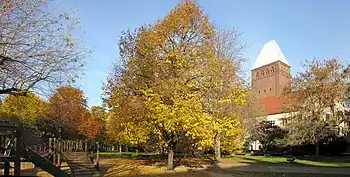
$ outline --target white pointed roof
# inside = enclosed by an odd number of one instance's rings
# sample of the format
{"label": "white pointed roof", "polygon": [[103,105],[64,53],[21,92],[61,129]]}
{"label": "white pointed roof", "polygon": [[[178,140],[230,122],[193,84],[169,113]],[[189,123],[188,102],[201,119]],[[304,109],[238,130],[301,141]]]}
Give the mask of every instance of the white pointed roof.
{"label": "white pointed roof", "polygon": [[269,64],[273,63],[277,61],[280,61],[290,66],[287,61],[283,53],[275,40],[272,40],[264,44],[263,48],[262,48],[252,69],[253,70],[263,66]]}

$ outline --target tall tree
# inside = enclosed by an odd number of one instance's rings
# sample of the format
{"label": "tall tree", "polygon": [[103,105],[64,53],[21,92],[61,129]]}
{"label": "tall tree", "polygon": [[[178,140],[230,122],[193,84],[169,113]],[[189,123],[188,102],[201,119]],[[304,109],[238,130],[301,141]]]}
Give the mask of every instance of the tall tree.
{"label": "tall tree", "polygon": [[287,127],[289,131],[286,142],[290,144],[298,144],[306,142],[316,144],[316,155],[319,155],[319,147],[320,143],[332,134],[338,129],[339,125],[348,120],[345,120],[344,111],[346,96],[346,92],[349,88],[349,82],[350,72],[346,68],[337,58],[328,60],[320,61],[315,59],[311,61],[307,61],[305,65],[305,71],[298,73],[296,77],[292,79],[292,83],[290,88],[285,91],[285,103],[283,107],[286,111],[291,112],[290,117],[291,117]]}
{"label": "tall tree", "polygon": [[41,119],[46,117],[48,103],[39,97],[32,93],[29,93],[25,96],[20,96],[8,95],[5,99],[1,105],[0,110],[0,115],[2,119],[9,119],[17,123],[32,126],[36,125],[37,122]]}
{"label": "tall tree", "polygon": [[4,0],[0,2],[0,94],[24,94],[29,90],[41,93],[50,86],[70,80],[77,77],[77,73],[84,63],[84,59],[87,53],[85,49],[80,48],[78,44],[78,39],[73,37],[72,31],[77,23],[76,18],[71,18],[67,13],[63,13],[59,16],[55,16],[48,7],[48,2],[45,0]]}
{"label": "tall tree", "polygon": [[208,65],[213,58],[214,50],[211,44],[211,40],[214,33],[213,27],[210,23],[206,15],[199,9],[198,5],[187,1],[175,7],[163,20],[162,20],[151,26],[143,26],[134,33],[126,32],[122,37],[120,41],[120,53],[123,63],[122,67],[115,68],[118,77],[111,76],[109,81],[110,93],[112,93],[108,101],[115,116],[114,121],[118,122],[118,125],[122,131],[117,132],[119,136],[133,143],[146,142],[151,134],[157,136],[160,141],[166,146],[168,153],[168,170],[173,169],[173,164],[174,150],[181,136],[188,136],[194,139],[207,135],[206,128],[210,128],[208,117],[202,113],[202,104],[200,91],[203,87],[201,82],[204,78],[203,75],[205,71],[203,65]]}
{"label": "tall tree", "polygon": [[71,136],[76,134],[81,137],[85,137],[92,138],[96,137],[100,131],[100,123],[98,119],[90,114],[86,104],[87,101],[82,91],[76,88],[70,86],[57,88],[55,93],[49,98],[49,117],[48,130],[53,129],[61,128],[61,134],[67,134]]}
{"label": "tall tree", "polygon": [[242,106],[236,108],[236,112],[242,120],[241,120],[244,130],[245,136],[249,136],[255,131],[257,123],[261,121],[266,120],[266,116],[267,114],[264,109],[264,106],[261,104],[259,99],[256,94],[250,90],[248,95],[246,99],[246,104]]}
{"label": "tall tree", "polygon": [[103,144],[106,144],[108,139],[107,136],[107,130],[106,123],[107,125],[108,112],[107,112],[105,107],[99,106],[92,106],[90,110],[91,115],[97,120],[100,122],[100,129],[99,136],[97,138],[98,141]]}
{"label": "tall tree", "polygon": [[[207,66],[205,78],[203,84],[205,89],[203,93],[204,103],[204,110],[211,118],[213,127],[212,127],[214,139],[215,158],[219,161],[221,154],[220,156],[221,139],[231,139],[225,142],[225,150],[232,150],[236,149],[243,144],[243,141],[233,141],[233,139],[242,140],[243,132],[241,128],[242,127],[239,116],[235,111],[237,107],[245,103],[246,97],[248,93],[248,89],[243,86],[244,82],[242,76],[240,75],[241,65],[244,60],[242,53],[246,46],[240,40],[240,33],[235,29],[224,29],[216,28],[212,43],[215,49],[215,59]],[[229,142],[234,142],[232,147]]]}

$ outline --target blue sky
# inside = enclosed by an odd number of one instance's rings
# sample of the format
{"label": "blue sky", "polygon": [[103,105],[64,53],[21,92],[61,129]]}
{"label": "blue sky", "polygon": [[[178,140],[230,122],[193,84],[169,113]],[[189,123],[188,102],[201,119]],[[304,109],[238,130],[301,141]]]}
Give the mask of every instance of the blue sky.
{"label": "blue sky", "polygon": [[[224,27],[236,27],[243,33],[242,40],[247,42],[249,46],[245,54],[248,59],[244,66],[247,71],[252,67],[263,44],[272,39],[276,40],[292,68],[292,75],[302,70],[300,65],[305,59],[338,57],[346,63],[350,63],[350,10],[350,1],[344,0],[331,1],[309,0],[256,0],[252,1],[242,0],[196,0],[208,15],[210,19],[218,25]],[[164,17],[181,0],[62,0],[58,8],[64,11],[75,8],[79,9],[76,14],[80,17],[82,27],[84,31],[83,35],[86,47],[93,48],[94,52],[88,60],[84,76],[75,84],[83,90],[88,99],[88,106],[101,105],[102,84],[106,79],[112,63],[119,59],[118,40],[122,30],[137,28],[144,24],[150,24]]]}

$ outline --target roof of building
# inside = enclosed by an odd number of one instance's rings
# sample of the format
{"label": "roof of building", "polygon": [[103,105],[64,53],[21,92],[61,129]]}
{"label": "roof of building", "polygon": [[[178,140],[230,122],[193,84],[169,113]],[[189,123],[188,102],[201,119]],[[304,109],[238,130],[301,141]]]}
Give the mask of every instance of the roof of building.
{"label": "roof of building", "polygon": [[262,48],[252,69],[253,70],[266,65],[273,63],[277,61],[280,61],[288,65],[289,66],[288,62],[276,41],[274,40],[272,40],[264,44],[263,48]]}
{"label": "roof of building", "polygon": [[269,115],[275,114],[282,113],[282,106],[284,101],[282,97],[272,96],[271,97],[267,97],[260,99],[260,102],[264,107],[265,112]]}

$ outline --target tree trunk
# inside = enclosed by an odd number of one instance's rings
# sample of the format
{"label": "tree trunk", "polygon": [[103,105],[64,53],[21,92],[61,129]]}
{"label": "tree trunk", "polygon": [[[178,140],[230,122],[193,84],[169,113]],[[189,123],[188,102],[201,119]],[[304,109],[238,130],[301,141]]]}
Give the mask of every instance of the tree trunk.
{"label": "tree trunk", "polygon": [[319,142],[316,142],[316,157],[318,157],[320,153],[319,144],[320,146]]}
{"label": "tree trunk", "polygon": [[168,151],[168,157],[167,166],[167,170],[173,170],[174,155],[174,152],[172,148],[169,148]]}
{"label": "tree trunk", "polygon": [[161,149],[162,156],[165,157],[166,156],[166,152],[164,146],[162,146]]}
{"label": "tree trunk", "polygon": [[119,153],[123,152],[122,151],[122,145],[119,145]]}
{"label": "tree trunk", "polygon": [[214,137],[214,145],[215,155],[215,159],[216,161],[220,160],[221,156],[221,152],[220,147],[221,146],[220,143],[220,134],[218,133],[216,133]]}

